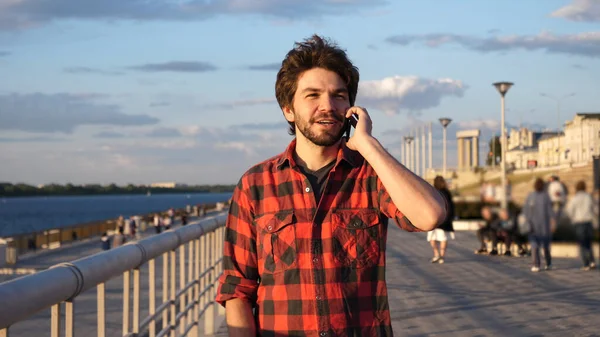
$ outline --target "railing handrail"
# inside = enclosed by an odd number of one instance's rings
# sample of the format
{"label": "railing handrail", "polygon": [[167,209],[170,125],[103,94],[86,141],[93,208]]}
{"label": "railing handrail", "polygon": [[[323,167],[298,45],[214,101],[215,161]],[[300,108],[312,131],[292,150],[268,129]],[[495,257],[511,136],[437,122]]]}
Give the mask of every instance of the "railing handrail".
{"label": "railing handrail", "polygon": [[105,282],[130,270],[138,268],[147,262],[186,243],[205,235],[224,225],[227,213],[223,212],[217,215],[205,218],[182,227],[164,232],[135,242],[128,243],[120,247],[86,257],[67,263],[58,264],[43,271],[0,284],[0,298],[3,302],[0,306],[0,329],[4,329],[41,311],[48,308],[57,303],[73,299],[83,292]]}

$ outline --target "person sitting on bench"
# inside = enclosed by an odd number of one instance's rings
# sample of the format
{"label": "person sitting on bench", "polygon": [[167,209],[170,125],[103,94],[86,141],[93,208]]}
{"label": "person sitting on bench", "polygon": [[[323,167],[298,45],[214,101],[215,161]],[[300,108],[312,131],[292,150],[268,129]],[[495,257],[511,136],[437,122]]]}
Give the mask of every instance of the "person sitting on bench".
{"label": "person sitting on bench", "polygon": [[481,210],[481,214],[485,222],[484,226],[477,230],[477,236],[480,243],[480,248],[474,251],[477,254],[484,254],[488,253],[487,248],[485,243],[485,239],[491,240],[492,245],[492,249],[489,253],[489,255],[497,255],[497,243],[498,239],[497,232],[500,222],[498,217],[488,206],[484,206]]}

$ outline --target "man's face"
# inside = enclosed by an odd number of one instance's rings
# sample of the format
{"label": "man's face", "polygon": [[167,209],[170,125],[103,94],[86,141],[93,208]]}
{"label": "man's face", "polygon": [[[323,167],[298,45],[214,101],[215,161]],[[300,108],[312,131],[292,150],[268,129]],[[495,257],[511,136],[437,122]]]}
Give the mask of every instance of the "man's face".
{"label": "man's face", "polygon": [[313,68],[300,75],[297,84],[297,89],[294,96],[292,109],[284,108],[284,114],[287,120],[296,124],[296,136],[299,140],[303,138],[318,146],[328,147],[335,144],[343,137],[344,129],[345,113],[350,106],[346,85],[337,73],[320,68]]}

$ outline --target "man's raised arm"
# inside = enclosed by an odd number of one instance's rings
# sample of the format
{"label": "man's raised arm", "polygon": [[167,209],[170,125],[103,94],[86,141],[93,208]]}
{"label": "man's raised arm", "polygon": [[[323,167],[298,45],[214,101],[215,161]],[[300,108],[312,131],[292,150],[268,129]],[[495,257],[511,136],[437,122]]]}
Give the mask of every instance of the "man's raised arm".
{"label": "man's raised arm", "polygon": [[437,227],[446,218],[446,203],[443,196],[431,185],[413,173],[401,164],[385,150],[378,140],[371,136],[372,127],[370,118],[365,110],[359,107],[354,107],[348,110],[347,118],[351,112],[357,114],[359,118],[355,132],[348,142],[348,147],[358,151],[373,168],[398,210],[416,227],[424,231],[429,231]]}

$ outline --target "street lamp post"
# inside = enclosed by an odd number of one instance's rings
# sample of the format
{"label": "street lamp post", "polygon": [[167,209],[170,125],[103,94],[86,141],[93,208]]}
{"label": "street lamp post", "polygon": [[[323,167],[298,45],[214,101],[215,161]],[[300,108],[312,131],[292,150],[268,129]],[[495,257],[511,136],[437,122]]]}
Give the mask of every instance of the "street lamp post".
{"label": "street lamp post", "polygon": [[414,169],[415,173],[419,176],[421,176],[420,167],[420,129],[421,128],[417,127],[414,132],[414,136],[415,136],[414,140],[415,144],[415,162]]}
{"label": "street lamp post", "polygon": [[407,158],[408,169],[412,171],[413,159],[413,155],[411,147],[411,143],[414,138],[415,137],[409,136],[405,136],[404,139],[407,145],[407,149],[408,159]]}
{"label": "street lamp post", "polygon": [[444,179],[446,178],[447,164],[447,150],[446,146],[447,138],[447,133],[446,129],[449,124],[451,123],[452,119],[448,118],[440,118],[439,121],[443,127],[443,175]]}
{"label": "street lamp post", "polygon": [[557,124],[558,130],[557,128],[558,146],[558,163],[557,163],[560,167],[560,162],[562,153],[560,147],[561,146],[560,141],[560,135],[562,127],[562,124],[560,120],[560,113],[561,101],[565,99],[570,97],[575,96],[575,93],[571,93],[567,95],[560,97],[558,97],[544,93],[540,93],[541,96],[546,97],[553,100],[557,103]]}
{"label": "street lamp post", "polygon": [[492,167],[494,171],[496,167],[496,155],[495,150],[496,138],[496,134],[494,133],[492,140]]}
{"label": "street lamp post", "polygon": [[507,209],[507,188],[506,165],[506,145],[505,122],[505,96],[509,89],[512,87],[513,83],[509,82],[497,82],[493,84],[501,95],[501,183],[502,187],[501,206],[502,209]]}
{"label": "street lamp post", "polygon": [[422,161],[421,166],[421,170],[422,178],[426,178],[426,129],[424,125],[422,127],[421,142],[422,146],[421,151]]}
{"label": "street lamp post", "polygon": [[401,143],[400,150],[400,162],[404,165],[406,166],[405,157],[404,158],[405,150],[404,142],[402,141],[403,137],[401,137],[401,140],[400,145]]}
{"label": "street lamp post", "polygon": [[428,133],[429,139],[428,141],[429,145],[429,152],[428,165],[428,169],[431,170],[432,168],[432,128],[432,124],[433,123],[429,122],[429,135]]}

